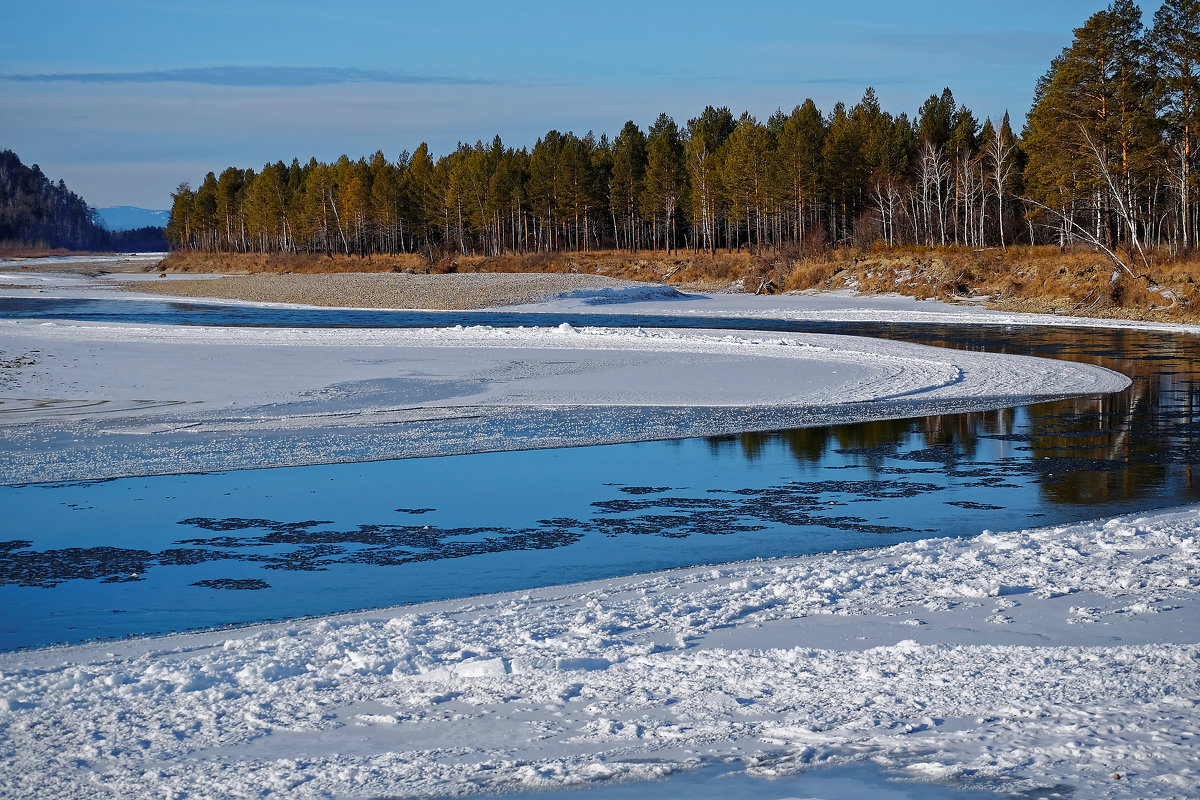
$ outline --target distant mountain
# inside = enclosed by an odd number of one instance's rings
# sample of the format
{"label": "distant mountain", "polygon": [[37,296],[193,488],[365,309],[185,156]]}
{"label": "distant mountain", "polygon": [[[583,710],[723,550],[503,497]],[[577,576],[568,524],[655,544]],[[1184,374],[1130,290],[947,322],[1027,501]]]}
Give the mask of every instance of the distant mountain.
{"label": "distant mountain", "polygon": [[105,228],[111,231],[133,230],[148,227],[165,227],[168,223],[170,216],[170,210],[153,210],[129,206],[116,206],[96,209],[98,220]]}

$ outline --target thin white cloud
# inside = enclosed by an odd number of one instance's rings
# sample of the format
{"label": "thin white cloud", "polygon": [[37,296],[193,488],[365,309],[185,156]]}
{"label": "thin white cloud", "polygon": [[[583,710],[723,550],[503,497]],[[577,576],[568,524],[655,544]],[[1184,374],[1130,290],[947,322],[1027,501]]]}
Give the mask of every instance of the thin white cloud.
{"label": "thin white cloud", "polygon": [[97,72],[13,74],[1,76],[6,80],[30,82],[133,83],[189,83],[222,86],[309,86],[352,83],[474,85],[494,83],[487,80],[459,77],[409,74],[390,70],[324,67],[250,67],[227,66],[216,67],[120,72]]}

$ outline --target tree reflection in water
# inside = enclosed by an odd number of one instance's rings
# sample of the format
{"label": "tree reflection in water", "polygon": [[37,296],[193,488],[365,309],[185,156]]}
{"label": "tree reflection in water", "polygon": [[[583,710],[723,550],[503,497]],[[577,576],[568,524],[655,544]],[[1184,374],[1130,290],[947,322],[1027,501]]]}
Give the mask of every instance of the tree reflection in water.
{"label": "tree reflection in water", "polygon": [[[954,328],[908,325],[798,325],[778,327],[875,336],[947,347],[1050,357],[1099,365],[1123,373],[1134,381],[1127,390],[1113,395],[1070,399],[990,412],[957,414],[711,438],[708,443],[715,454],[739,446],[746,460],[757,460],[768,446],[784,446],[798,462],[815,466],[833,452],[878,475],[898,472],[897,462],[937,464],[951,476],[984,469],[995,479],[1020,475],[1035,477],[1043,500],[1058,504],[1093,505],[1157,497],[1183,501],[1200,497],[1193,483],[1193,466],[1200,462],[1200,370],[1200,337],[1191,334],[1084,328]],[[1009,455],[980,462],[978,455],[982,440],[1011,442]]]}

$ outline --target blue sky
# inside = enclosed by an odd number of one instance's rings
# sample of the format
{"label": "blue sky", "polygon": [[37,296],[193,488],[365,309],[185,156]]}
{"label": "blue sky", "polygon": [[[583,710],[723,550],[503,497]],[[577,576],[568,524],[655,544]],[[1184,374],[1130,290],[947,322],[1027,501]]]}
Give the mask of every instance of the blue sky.
{"label": "blue sky", "polygon": [[[1036,80],[1088,16],[1106,5],[1100,0],[1011,0],[993,5],[936,0],[833,2],[612,2],[341,2],[298,0],[195,0],[188,4],[150,0],[5,0],[0,15],[5,42],[0,51],[0,144],[69,186],[94,206],[169,207],[169,194],[181,180],[197,184],[207,171],[233,166],[259,168],[265,161],[369,155],[379,148],[390,158],[427,140],[436,155],[498,133],[511,146],[531,146],[548,128],[615,135],[628,118],[645,128],[663,111],[682,123],[710,104],[765,117],[812,97],[826,113],[839,100],[852,104],[872,85],[886,110],[914,114],[924,99],[946,86],[981,119],[1010,111],[1016,128],[1024,119]],[[1144,4],[1148,23],[1157,4]]]}

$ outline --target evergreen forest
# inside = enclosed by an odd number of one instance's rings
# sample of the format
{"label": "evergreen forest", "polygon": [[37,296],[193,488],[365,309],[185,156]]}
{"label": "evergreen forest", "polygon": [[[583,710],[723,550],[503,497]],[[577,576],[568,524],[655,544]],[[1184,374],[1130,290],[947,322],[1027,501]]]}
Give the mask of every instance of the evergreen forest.
{"label": "evergreen forest", "polygon": [[703,252],[885,245],[1004,247],[1015,244],[1088,244],[1132,265],[1158,251],[1168,258],[1194,249],[1200,213],[1194,170],[1200,57],[1200,0],[1166,0],[1147,25],[1133,0],[1116,0],[1083,23],[1034,88],[1032,107],[1019,134],[1006,113],[982,119],[946,89],[929,97],[912,117],[884,112],[873,88],[854,103],[822,111],[810,100],[762,120],[711,105],[681,125],[664,113],[644,130],[630,120],[613,136],[550,130],[530,148],[506,146],[499,135],[435,158],[425,143],[391,161],[381,150],[368,158],[266,164],[259,171],[229,167],[175,191],[167,237],[177,249],[216,252],[347,254],[497,254],[605,249]]}
{"label": "evergreen forest", "polygon": [[126,231],[109,231],[98,223],[95,210],[67,187],[63,181],[53,182],[43,174],[38,165],[26,166],[12,150],[2,150],[0,154],[0,249],[21,251],[62,249],[77,251],[160,251],[166,249],[163,228],[152,227]]}

